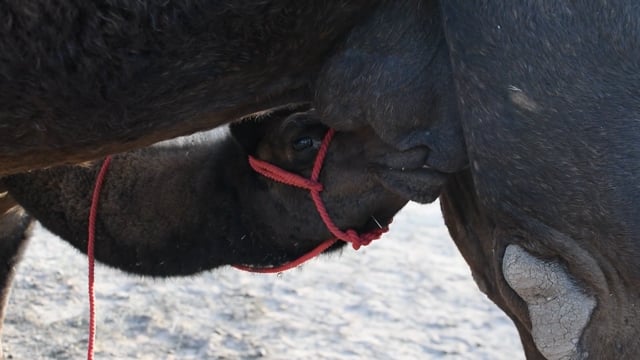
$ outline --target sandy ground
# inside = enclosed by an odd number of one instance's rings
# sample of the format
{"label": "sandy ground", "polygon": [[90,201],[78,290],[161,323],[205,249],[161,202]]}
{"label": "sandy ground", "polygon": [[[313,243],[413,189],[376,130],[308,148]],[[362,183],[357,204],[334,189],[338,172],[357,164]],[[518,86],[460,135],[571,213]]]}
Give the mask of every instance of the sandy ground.
{"label": "sandy ground", "polygon": [[[513,325],[477,288],[471,279],[470,273],[446,232],[437,204],[426,206],[411,204],[395,220],[390,233],[370,246],[356,252],[349,248],[340,254],[313,260],[302,267],[276,276],[250,274],[231,269],[224,269],[189,278],[158,280],[135,277],[101,266],[96,269],[98,326],[96,359],[445,359],[523,359],[522,350]],[[86,355],[88,312],[86,289],[86,257],[42,229],[38,229],[19,269],[10,302],[4,332],[4,350],[9,359],[83,359]]]}

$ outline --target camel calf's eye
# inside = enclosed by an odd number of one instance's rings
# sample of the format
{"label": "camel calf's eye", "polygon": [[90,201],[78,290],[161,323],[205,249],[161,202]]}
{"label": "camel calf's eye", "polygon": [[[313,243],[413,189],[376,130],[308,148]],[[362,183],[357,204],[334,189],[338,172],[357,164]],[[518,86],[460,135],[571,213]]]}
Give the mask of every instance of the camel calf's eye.
{"label": "camel calf's eye", "polygon": [[293,141],[292,146],[294,150],[299,151],[304,150],[313,146],[313,140],[309,137],[302,137]]}

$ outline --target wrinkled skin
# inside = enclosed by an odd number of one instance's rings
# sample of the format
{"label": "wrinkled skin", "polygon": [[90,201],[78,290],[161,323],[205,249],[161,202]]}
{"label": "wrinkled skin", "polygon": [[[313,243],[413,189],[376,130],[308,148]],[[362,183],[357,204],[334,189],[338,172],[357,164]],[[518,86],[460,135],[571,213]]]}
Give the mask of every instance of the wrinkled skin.
{"label": "wrinkled skin", "polygon": [[[640,56],[637,2],[624,0],[612,2],[573,1],[472,2],[453,0],[443,2],[443,23],[453,71],[463,131],[469,156],[470,168],[455,175],[446,186],[441,199],[444,216],[453,238],[469,265],[482,290],[515,321],[529,359],[581,359],[635,359],[640,351],[640,263],[637,259],[640,254],[640,189],[637,184],[640,174],[640,64],[636,61]],[[552,272],[539,286],[536,299],[527,284],[515,282],[520,276],[514,269],[513,261],[519,259],[521,272],[539,269]],[[564,323],[566,319],[581,319],[586,313],[587,321],[583,329]],[[581,305],[595,300],[594,309],[575,307],[574,298],[583,298]],[[557,295],[566,306],[559,308],[554,304]],[[578,330],[580,336],[565,337]]]}

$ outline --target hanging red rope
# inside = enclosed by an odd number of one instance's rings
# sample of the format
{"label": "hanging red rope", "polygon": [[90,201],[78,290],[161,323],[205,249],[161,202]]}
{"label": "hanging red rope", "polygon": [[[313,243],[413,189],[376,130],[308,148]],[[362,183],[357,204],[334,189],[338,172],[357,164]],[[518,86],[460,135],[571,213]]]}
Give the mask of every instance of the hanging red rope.
{"label": "hanging red rope", "polygon": [[95,182],[90,209],[88,224],[88,240],[87,244],[88,266],[88,283],[89,305],[90,318],[89,321],[89,333],[87,355],[88,360],[94,360],[94,349],[96,329],[95,312],[94,270],[95,264],[94,252],[95,236],[95,223],[97,215],[100,194],[109,165],[111,161],[111,156],[107,156],[104,161]]}

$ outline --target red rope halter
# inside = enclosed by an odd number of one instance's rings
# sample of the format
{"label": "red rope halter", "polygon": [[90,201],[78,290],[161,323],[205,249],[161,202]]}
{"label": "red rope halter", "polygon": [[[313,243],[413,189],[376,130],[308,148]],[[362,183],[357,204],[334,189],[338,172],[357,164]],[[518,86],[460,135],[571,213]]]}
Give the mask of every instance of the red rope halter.
{"label": "red rope halter", "polygon": [[274,267],[257,267],[242,265],[232,265],[241,270],[262,273],[276,273],[291,269],[320,254],[332,245],[338,240],[340,240],[351,243],[353,248],[357,250],[362,246],[366,246],[388,231],[388,227],[376,229],[364,234],[360,235],[354,230],[350,229],[343,231],[333,222],[322,200],[320,193],[323,189],[323,185],[318,180],[331,141],[335,133],[335,129],[329,129],[324,137],[317,154],[312,170],[311,177],[308,179],[296,174],[289,172],[269,163],[250,156],[249,159],[250,166],[257,172],[270,179],[289,185],[301,188],[310,191],[311,197],[322,220],[327,228],[335,237],[325,241],[309,252],[297,259]]}

